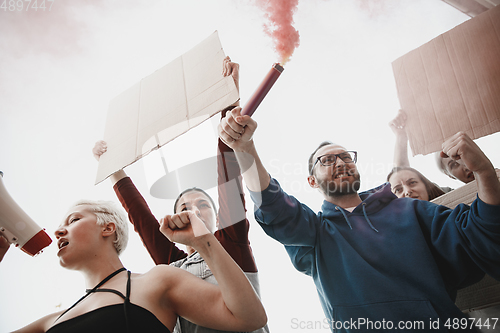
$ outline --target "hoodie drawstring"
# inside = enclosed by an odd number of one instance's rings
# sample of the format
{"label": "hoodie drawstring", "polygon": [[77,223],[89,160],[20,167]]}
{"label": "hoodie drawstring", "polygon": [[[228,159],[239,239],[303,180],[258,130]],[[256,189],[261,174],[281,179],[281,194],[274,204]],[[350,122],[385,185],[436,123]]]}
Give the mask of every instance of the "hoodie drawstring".
{"label": "hoodie drawstring", "polygon": [[352,230],[352,226],[346,214],[343,209],[342,209],[338,206],[336,206],[335,209],[340,211],[343,215],[350,229]]}
{"label": "hoodie drawstring", "polygon": [[363,202],[362,205],[363,211],[365,218],[370,226],[375,232],[379,232],[373,225],[369,219],[368,217],[365,209],[366,203]]}
{"label": "hoodie drawstring", "polygon": [[[364,216],[371,229],[375,231],[375,232],[379,232],[373,225],[369,219],[367,215],[365,207],[366,205],[367,204],[363,202],[362,205]],[[352,226],[345,212],[341,207],[337,206],[336,205],[335,209],[341,212],[343,215],[350,229],[352,230]]]}

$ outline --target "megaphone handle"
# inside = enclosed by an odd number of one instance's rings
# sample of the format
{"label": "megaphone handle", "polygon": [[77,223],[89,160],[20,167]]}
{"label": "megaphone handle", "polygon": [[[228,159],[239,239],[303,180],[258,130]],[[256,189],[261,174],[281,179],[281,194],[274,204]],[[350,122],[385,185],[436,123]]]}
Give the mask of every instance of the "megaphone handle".
{"label": "megaphone handle", "polygon": [[10,244],[18,242],[17,241],[17,237],[4,227],[0,227],[0,236],[3,236]]}

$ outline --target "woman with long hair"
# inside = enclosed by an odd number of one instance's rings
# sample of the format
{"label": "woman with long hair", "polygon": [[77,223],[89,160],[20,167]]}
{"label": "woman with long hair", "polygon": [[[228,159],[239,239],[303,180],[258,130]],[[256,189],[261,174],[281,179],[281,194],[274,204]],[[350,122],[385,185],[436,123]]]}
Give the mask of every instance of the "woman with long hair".
{"label": "woman with long hair", "polygon": [[430,201],[446,193],[440,188],[429,180],[416,169],[409,167],[394,167],[387,177],[387,181],[391,184],[391,190],[398,198],[407,197],[428,201]]}

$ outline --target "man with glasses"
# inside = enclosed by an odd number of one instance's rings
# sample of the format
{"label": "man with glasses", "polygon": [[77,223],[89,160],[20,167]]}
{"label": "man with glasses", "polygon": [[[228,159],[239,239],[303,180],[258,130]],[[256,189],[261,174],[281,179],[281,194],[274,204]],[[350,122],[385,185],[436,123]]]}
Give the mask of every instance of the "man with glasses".
{"label": "man with glasses", "polygon": [[455,159],[461,159],[475,174],[478,184],[478,199],[470,206],[460,205],[454,210],[425,201],[408,198],[398,198],[392,193],[389,183],[359,194],[360,177],[356,167],[357,153],[330,142],[324,142],[310,155],[308,183],[318,189],[324,198],[321,212],[317,213],[284,192],[277,181],[270,176],[260,160],[252,139],[257,125],[250,117],[240,115],[240,108],[236,108],[222,119],[218,130],[220,138],[236,152],[245,182],[257,207],[255,217],[266,233],[284,245],[296,269],[313,277],[328,324],[337,332],[408,331],[412,330],[426,332],[475,331],[476,327],[453,303],[457,290],[481,280],[485,272],[500,280],[500,185],[492,164],[472,140],[462,133],[458,133],[443,144],[443,153]]}

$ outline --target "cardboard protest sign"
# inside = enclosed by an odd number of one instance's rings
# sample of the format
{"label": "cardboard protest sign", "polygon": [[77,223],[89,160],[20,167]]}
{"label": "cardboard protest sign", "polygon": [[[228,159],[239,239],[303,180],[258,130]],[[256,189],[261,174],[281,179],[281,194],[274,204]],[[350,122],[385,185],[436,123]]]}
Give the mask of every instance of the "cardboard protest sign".
{"label": "cardboard protest sign", "polygon": [[497,6],[469,20],[394,61],[392,65],[401,107],[407,115],[406,129],[413,155],[430,153],[440,150],[443,142],[459,131],[463,131],[475,139],[500,131],[500,6]]}

